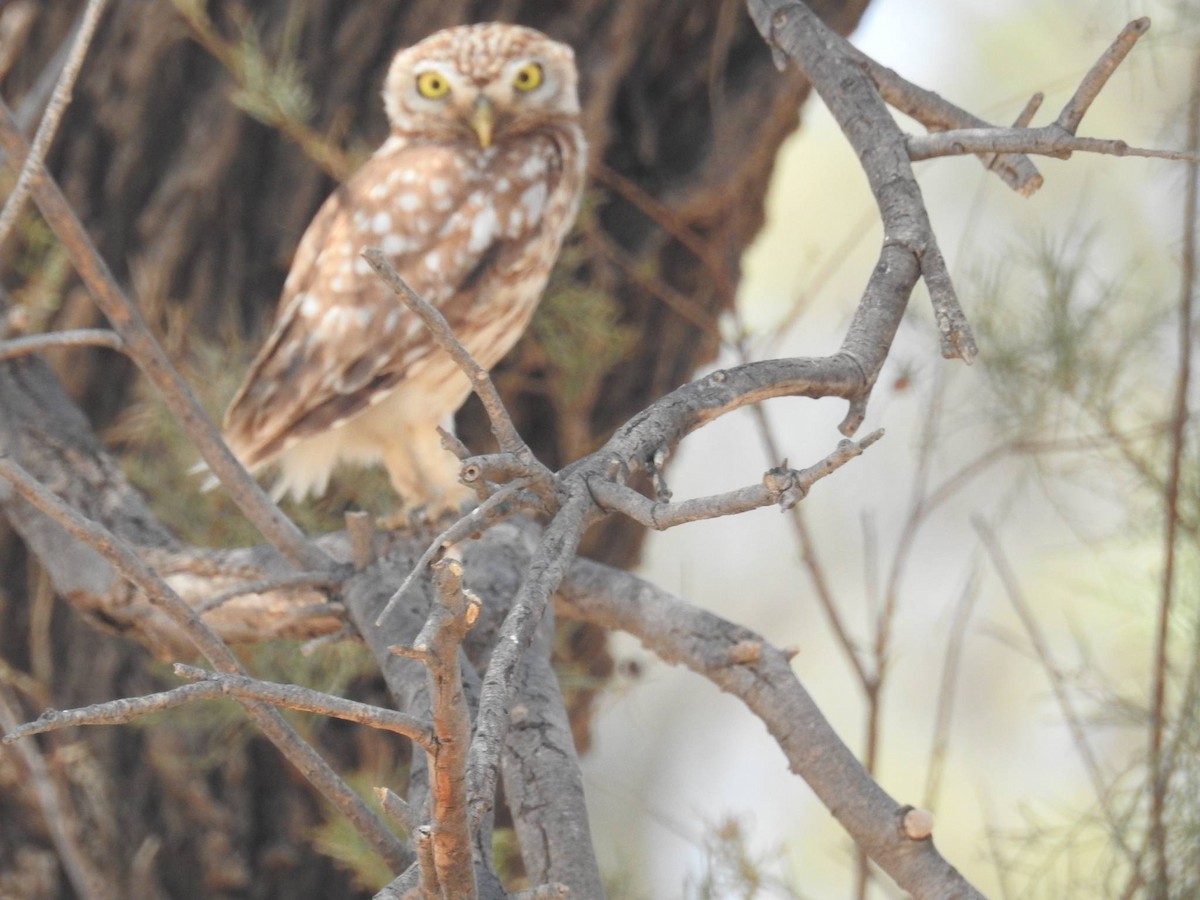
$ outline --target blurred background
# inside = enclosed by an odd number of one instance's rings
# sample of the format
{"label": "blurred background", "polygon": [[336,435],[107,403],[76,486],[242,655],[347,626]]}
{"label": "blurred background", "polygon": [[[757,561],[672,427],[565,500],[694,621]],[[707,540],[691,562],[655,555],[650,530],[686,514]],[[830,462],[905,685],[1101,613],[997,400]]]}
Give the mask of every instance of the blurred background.
{"label": "blurred background", "polygon": [[[989,896],[1054,898],[1120,895],[1128,878],[1102,808],[1107,805],[1137,846],[1145,812],[1133,795],[1144,788],[1156,616],[1162,592],[1166,434],[1177,375],[1185,164],[1078,154],[1068,161],[1036,159],[1046,185],[1029,200],[1015,195],[971,157],[918,164],[919,181],[981,351],[975,366],[940,360],[927,298],[919,288],[861,431],[886,428],[884,441],[813,490],[801,509],[827,592],[867,672],[874,672],[880,617],[892,609],[874,725],[879,781],[898,801],[933,809],[941,852]],[[617,660],[637,662],[638,677],[605,694],[585,772],[606,865],[627,875],[630,895],[734,897],[854,897],[857,869],[850,841],[802,782],[793,777],[765,728],[738,703],[689,673],[666,666],[626,638],[615,642]],[[1198,7],[1171,3],[879,0],[870,6],[852,41],[881,63],[991,121],[1010,122],[1036,90],[1047,95],[1035,124],[1054,119],[1084,73],[1129,20],[1148,14],[1154,23],[1085,118],[1080,134],[1123,139],[1136,146],[1183,148],[1200,26]],[[738,306],[749,354],[822,355],[835,351],[877,253],[880,227],[857,160],[816,98],[804,108],[802,128],[783,147],[769,193],[767,226],[746,254]],[[699,523],[648,538],[642,575],[799,653],[793,668],[851,748],[865,754],[871,703],[824,613],[791,516],[767,509],[732,521]],[[760,421],[748,410],[722,419],[686,440],[669,479],[678,499],[752,483],[771,464]],[[765,410],[774,443],[793,466],[811,465],[836,445],[842,403],[779,400]],[[1196,633],[1195,532],[1180,547],[1172,628],[1175,667],[1168,697],[1184,705],[1178,735],[1190,747],[1195,726],[1183,692]],[[1196,860],[1186,771],[1173,781],[1180,873]],[[1107,795],[1103,804],[1052,685],[1058,680],[1085,735]],[[1006,563],[1052,662],[1041,659],[996,569]],[[1195,512],[1195,447],[1187,451],[1182,506]],[[1163,896],[1190,896],[1195,884],[1186,876]],[[727,345],[717,366],[738,363],[739,351]],[[736,345],[740,323],[726,319],[726,337]],[[975,521],[995,535],[990,554]],[[870,896],[898,895],[876,884]]]}

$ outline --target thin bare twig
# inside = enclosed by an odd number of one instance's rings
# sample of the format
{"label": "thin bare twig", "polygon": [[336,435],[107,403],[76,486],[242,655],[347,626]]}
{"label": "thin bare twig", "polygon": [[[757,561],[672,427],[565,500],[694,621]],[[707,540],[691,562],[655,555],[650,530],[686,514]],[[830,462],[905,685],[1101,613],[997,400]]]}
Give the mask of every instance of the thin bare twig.
{"label": "thin bare twig", "polygon": [[402,827],[410,835],[414,834],[420,826],[421,822],[419,812],[398,795],[386,787],[376,787],[375,793],[383,812],[394,822]]}
{"label": "thin bare twig", "polygon": [[5,243],[17,219],[30,192],[37,171],[41,166],[53,141],[62,117],[71,100],[74,84],[105,8],[109,0],[88,0],[77,28],[74,40],[37,131],[28,155],[20,166],[18,180],[0,214],[0,247]]}
{"label": "thin bare twig", "polygon": [[433,539],[388,601],[375,620],[377,627],[382,624],[425,569],[444,549],[491,525],[518,513],[526,505],[519,502],[521,494],[528,485],[526,480],[506,485],[452,524],[440,534]]}
{"label": "thin bare twig", "polygon": [[548,480],[553,475],[540,464],[518,433],[486,369],[479,365],[454,335],[444,316],[434,307],[422,298],[404,281],[379,248],[368,247],[362,251],[362,255],[384,282],[411,311],[420,318],[438,345],[449,355],[468,378],[475,393],[483,404],[495,436],[502,451],[510,453],[532,470],[540,470]]}
{"label": "thin bare twig", "polygon": [[[89,858],[80,840],[78,819],[64,802],[64,793],[35,742],[27,741],[16,745],[14,752],[21,757],[30,776],[30,785],[51,840],[73,889],[81,900],[108,900],[114,896],[110,886]],[[9,738],[19,727],[19,720],[4,688],[0,685],[0,725],[6,733],[1,743],[11,743]]]}
{"label": "thin bare twig", "polygon": [[1024,628],[1037,657],[1050,682],[1053,692],[1094,792],[1097,803],[1107,822],[1112,839],[1130,861],[1135,861],[1135,851],[1126,843],[1121,825],[1113,811],[1108,784],[1092,748],[1082,721],[1068,690],[1065,676],[1055,660],[1043,635],[1037,619],[1025,598],[1007,557],[989,523],[976,516],[972,522],[1004,587],[1006,593]]}
{"label": "thin bare twig", "polygon": [[338,582],[327,573],[321,572],[303,572],[297,574],[274,578],[263,579],[236,586],[213,596],[196,607],[197,612],[203,614],[213,610],[236,598],[248,595],[300,587],[329,589],[336,586]]}
{"label": "thin bare twig", "polygon": [[[273,545],[302,569],[308,570],[329,568],[331,561],[304,537],[297,526],[281,512],[230,451],[195,396],[171,362],[136,307],[117,284],[77,216],[44,166],[34,159],[31,192],[45,219],[58,237],[93,298],[124,342],[130,356],[161,392],[165,403],[215,475],[226,485],[239,508]],[[6,104],[0,98],[0,144],[11,166],[23,165],[28,156],[25,143]]]}
{"label": "thin bare twig", "polygon": [[934,731],[926,777],[923,805],[930,810],[936,810],[938,803],[950,731],[950,724],[959,677],[959,664],[964,648],[967,627],[979,595],[979,567],[977,557],[973,562],[955,609],[952,621],[947,634],[946,647],[935,715]]}
{"label": "thin bare twig", "polygon": [[861,454],[864,450],[883,436],[883,430],[876,430],[857,442],[845,439],[840,442],[837,448],[815,465],[802,470],[794,470],[783,466],[769,470],[764,476],[762,483],[717,495],[676,502],[657,502],[623,484],[596,477],[588,480],[588,486],[594,500],[605,510],[621,512],[643,525],[661,531],[686,523],[737,514],[777,504],[785,511],[807,495],[812,486]]}
{"label": "thin bare twig", "polygon": [[976,154],[1006,152],[1019,152],[1067,159],[1074,152],[1085,152],[1122,157],[1140,157],[1182,161],[1190,161],[1196,157],[1193,152],[1134,147],[1119,139],[1106,139],[1074,136],[1055,123],[1037,128],[1013,128],[965,129],[926,135],[910,135],[906,140],[911,158],[916,161],[968,153]]}
{"label": "thin bare twig", "polygon": [[[991,128],[990,123],[958,107],[936,93],[909,82],[893,70],[879,63],[845,40],[844,48],[869,76],[884,100],[890,105],[919,122],[931,131],[943,131],[955,128]],[[1018,154],[997,154],[980,157],[987,169],[994,172],[1011,188],[1027,198],[1043,186],[1044,179],[1028,157]]]}
{"label": "thin bare twig", "polygon": [[40,352],[51,348],[87,346],[104,347],[121,352],[125,352],[125,345],[119,335],[109,329],[76,329],[25,336],[0,342],[0,361]]}
{"label": "thin bare twig", "polygon": [[218,693],[231,697],[261,700],[274,706],[309,712],[356,723],[379,730],[388,731],[408,738],[427,751],[432,751],[435,741],[430,725],[415,716],[339,697],[293,684],[277,684],[245,676],[210,671],[183,664],[175,664],[174,669],[175,674],[200,686],[213,688]]}
{"label": "thin bare twig", "polygon": [[1100,57],[1085,76],[1074,94],[1064,107],[1055,122],[1062,128],[1074,135],[1086,113],[1109,79],[1142,35],[1149,30],[1151,23],[1149,18],[1141,17],[1127,24],[1107,50]]}
{"label": "thin bare twig", "polygon": [[[1164,560],[1154,644],[1154,676],[1151,704],[1150,762],[1151,774],[1150,838],[1155,858],[1154,889],[1165,894],[1169,884],[1168,845],[1165,818],[1165,808],[1171,773],[1165,763],[1163,746],[1167,723],[1166,683],[1170,668],[1169,649],[1169,629],[1174,599],[1177,543],[1180,516],[1179,501],[1189,418],[1188,408],[1192,363],[1194,309],[1197,268],[1196,260],[1197,218],[1200,214],[1200,164],[1194,163],[1188,168],[1184,209],[1184,241],[1182,265],[1182,284],[1179,305],[1179,359],[1171,425],[1168,471],[1164,492]],[[1188,120],[1188,138],[1190,149],[1200,148],[1200,86],[1192,90]],[[1200,84],[1200,57],[1196,58],[1193,85]]]}
{"label": "thin bare twig", "polygon": [[444,559],[433,565],[433,583],[438,596],[428,619],[413,643],[411,654],[398,647],[393,650],[421,659],[428,670],[434,740],[429,752],[429,768],[432,780],[432,819],[435,824],[431,850],[438,880],[444,896],[471,900],[478,895],[473,860],[471,830],[468,823],[467,762],[471,741],[471,722],[461,676],[461,647],[463,639],[478,617],[481,604],[478,598],[463,588],[464,569],[460,560]]}

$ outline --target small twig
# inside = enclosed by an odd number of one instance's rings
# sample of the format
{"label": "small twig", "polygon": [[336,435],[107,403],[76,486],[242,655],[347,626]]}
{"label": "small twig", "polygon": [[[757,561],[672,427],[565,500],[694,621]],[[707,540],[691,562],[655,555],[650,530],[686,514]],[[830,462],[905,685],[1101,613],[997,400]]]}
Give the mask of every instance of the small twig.
{"label": "small twig", "polygon": [[444,900],[445,896],[441,889],[435,857],[434,830],[431,826],[423,825],[417,829],[416,835],[417,853],[417,863],[419,878],[418,897],[422,900]]}
{"label": "small twig", "polygon": [[[70,534],[93,548],[176,624],[215,668],[230,674],[244,674],[239,662],[227,645],[205,624],[199,615],[160,577],[144,563],[133,548],[102,526],[89,520],[35,480],[20,466],[0,453],[0,473],[23,498],[60,525]],[[356,828],[376,851],[397,871],[408,864],[408,852],[376,815],[313,748],[302,739],[275,708],[258,701],[242,701],[245,709],[261,730],[283,754]]]}
{"label": "small twig", "polygon": [[377,787],[374,792],[383,812],[394,822],[399,825],[410,835],[414,834],[421,825],[421,819],[418,811],[402,798],[387,787]]}
{"label": "small twig", "polygon": [[1090,781],[1098,804],[1107,821],[1112,839],[1131,862],[1135,859],[1135,852],[1126,842],[1122,825],[1113,812],[1106,783],[1098,761],[1093,751],[1081,718],[1076,710],[1068,690],[1065,676],[1053,657],[1035,615],[1025,599],[1016,577],[996,535],[988,523],[979,517],[974,517],[971,522],[980,537],[1005,590],[1009,600],[1021,621],[1035,653],[1049,681],[1058,704]]}
{"label": "small twig", "polygon": [[[1171,422],[1168,470],[1163,493],[1164,515],[1163,549],[1164,559],[1154,643],[1154,675],[1151,698],[1150,747],[1151,789],[1150,808],[1150,842],[1155,858],[1154,890],[1165,893],[1169,884],[1168,839],[1165,820],[1167,795],[1172,774],[1164,754],[1164,739],[1167,729],[1167,679],[1170,672],[1170,624],[1175,600],[1178,534],[1180,525],[1180,497],[1188,439],[1189,401],[1194,333],[1194,311],[1197,265],[1197,218],[1200,214],[1200,164],[1195,162],[1188,168],[1184,206],[1183,251],[1178,333],[1179,357]],[[1193,68],[1194,75],[1188,120],[1188,143],[1194,153],[1200,146],[1200,73],[1200,59],[1198,55]]]}
{"label": "small twig", "polygon": [[434,739],[429,752],[429,769],[432,782],[433,858],[443,896],[472,900],[477,894],[470,828],[468,824],[466,778],[468,753],[471,741],[471,720],[461,676],[460,652],[463,639],[479,616],[480,599],[463,588],[464,569],[460,560],[444,559],[433,565],[433,583],[438,596],[428,619],[413,643],[412,650],[423,658],[428,671]]}
{"label": "small twig", "polygon": [[468,378],[475,393],[481,401],[489,418],[491,429],[503,451],[511,453],[531,468],[543,468],[518,433],[488,372],[479,365],[455,336],[444,316],[434,307],[418,295],[403,279],[378,248],[368,247],[361,254],[385,283],[409,309],[421,319],[438,345],[451,357]]}
{"label": "small twig", "polygon": [[433,539],[388,601],[375,620],[376,626],[381,626],[415,581],[445,548],[519,512],[526,504],[512,503],[528,485],[522,482],[505,486],[455,522]]}
{"label": "small twig", "polygon": [[882,430],[876,430],[857,442],[849,440],[840,441],[837,449],[813,466],[802,470],[789,469],[785,466],[769,470],[764,476],[762,483],[717,495],[672,503],[656,502],[625,485],[598,477],[589,478],[588,487],[597,504],[605,510],[621,512],[643,525],[660,531],[690,522],[738,514],[771,505],[779,505],[784,512],[807,495],[814,484],[861,454],[868,447],[884,435]]}
{"label": "small twig", "polygon": [[979,594],[979,559],[975,559],[958,601],[947,636],[945,653],[935,715],[934,732],[927,771],[923,805],[932,810],[937,808],[950,731],[950,724],[959,678],[959,663],[963,652],[967,628]]}
{"label": "small twig", "polygon": [[259,700],[274,706],[315,713],[402,735],[428,751],[433,748],[433,736],[428,724],[406,714],[341,698],[296,685],[271,683],[248,677],[210,671],[183,664],[175,664],[175,675],[196,683],[141,697],[120,699],[69,710],[47,710],[35,721],[9,730],[0,742],[8,744],[32,735],[85,725],[124,725],[139,718],[201,700],[236,698]]}
{"label": "small twig", "polygon": [[1041,92],[1037,92],[1032,95],[1014,121],[1012,127],[1015,128],[1026,128],[1030,126],[1033,118],[1040,109],[1046,96]]}
{"label": "small twig", "polygon": [[936,241],[936,237],[932,237],[921,258],[922,274],[929,291],[938,331],[942,356],[948,359],[957,358],[970,365],[978,353],[978,349],[970,326],[962,309],[944,258]]}
{"label": "small twig", "polygon": [[375,545],[376,528],[374,518],[368,511],[351,511],[346,513],[344,518],[352,550],[352,561],[355,571],[362,571],[375,562],[377,557]]}
{"label": "small twig", "polygon": [[[34,741],[16,744],[15,752],[22,758],[29,775],[32,792],[59,860],[73,889],[81,900],[109,900],[113,895],[110,885],[95,867],[81,843],[78,822],[72,811],[64,802],[64,793]],[[19,728],[17,715],[8,699],[7,692],[0,686],[0,727],[6,733],[0,743],[13,743],[10,739]]]}
{"label": "small twig", "polygon": [[272,683],[249,677],[212,671],[177,663],[173,669],[177,676],[198,684],[215,687],[223,694],[234,697],[261,700],[275,706],[313,713],[357,723],[374,729],[392,732],[408,738],[427,751],[434,749],[434,737],[429,724],[414,716],[388,709],[346,699],[297,685]]}
{"label": "small twig", "polygon": [[1151,23],[1149,18],[1143,17],[1129,23],[1083,78],[1075,93],[1059,114],[1056,123],[1069,133],[1074,134],[1086,113],[1109,79],[1142,35],[1149,30]]}
{"label": "small twig", "polygon": [[215,595],[197,606],[196,611],[201,614],[209,612],[236,598],[252,594],[257,594],[302,587],[324,589],[335,587],[339,583],[327,573],[319,572],[304,572],[298,574],[260,580],[239,585]]}
{"label": "small twig", "polygon": [[25,336],[0,342],[0,360],[10,359],[59,347],[98,346],[121,352],[125,352],[125,344],[115,332],[105,329],[77,329]]}
{"label": "small twig", "polygon": [[309,657],[322,648],[348,640],[361,640],[361,636],[353,625],[347,624],[336,631],[315,637],[303,643],[300,648],[302,656]]}
{"label": "small twig", "polygon": [[33,735],[53,732],[66,728],[94,725],[115,725],[126,724],[139,718],[199,700],[220,698],[224,696],[220,686],[213,684],[190,684],[167,691],[134,698],[125,698],[68,710],[44,710],[36,720],[8,730],[0,742],[10,744]]}
{"label": "small twig", "polygon": [[[34,159],[31,192],[45,219],[60,240],[81,279],[126,346],[126,351],[160,391],[165,403],[216,476],[226,485],[241,510],[271,543],[300,568],[307,570],[328,568],[332,563],[277,507],[229,450],[187,383],[177,371],[136,307],[120,288],[75,213],[44,166]],[[0,98],[0,144],[11,166],[24,165],[28,157],[25,143],[6,104]]]}
{"label": "small twig", "polygon": [[956,130],[924,135],[908,135],[906,139],[909,154],[913,162],[947,156],[1003,152],[1019,152],[1067,159],[1073,152],[1088,152],[1105,155],[1153,158],[1182,161],[1192,161],[1197,157],[1193,152],[1132,147],[1122,140],[1073,136],[1055,123],[1037,128],[997,128]]}
{"label": "small twig", "polygon": [[37,172],[40,168],[53,141],[62,117],[71,100],[74,85],[108,0],[88,0],[77,28],[74,40],[37,131],[28,154],[20,165],[18,180],[0,214],[0,247],[5,243],[18,217],[29,194]]}
{"label": "small twig", "polygon": [[[877,62],[839,36],[844,48],[867,74],[888,104],[919,122],[931,131],[943,131],[955,128],[991,128],[990,123],[958,107],[936,93],[909,82],[893,70]],[[1043,186],[1044,179],[1028,157],[1017,153],[990,154],[981,158],[988,170],[995,172],[1011,188],[1027,198]]]}

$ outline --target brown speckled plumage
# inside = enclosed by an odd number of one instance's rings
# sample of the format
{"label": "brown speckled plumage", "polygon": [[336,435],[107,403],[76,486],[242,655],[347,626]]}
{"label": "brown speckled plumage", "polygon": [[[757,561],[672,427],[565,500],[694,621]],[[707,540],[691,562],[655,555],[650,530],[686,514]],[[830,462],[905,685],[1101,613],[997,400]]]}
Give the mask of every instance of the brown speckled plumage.
{"label": "brown speckled plumage", "polygon": [[[370,160],[326,201],[303,236],[284,287],[275,326],[225,416],[226,437],[233,450],[252,471],[279,462],[276,495],[322,493],[337,462],[383,463],[397,492],[409,503],[439,502],[458,493],[456,460],[441,448],[436,429],[458,408],[469,390],[466,380],[411,313],[378,279],[359,255],[364,246],[378,246],[414,289],[442,311],[458,337],[484,367],[492,367],[524,331],[577,210],[583,184],[585,159],[572,50],[536,31],[512,25],[486,24],[446,29],[399,53],[391,65],[383,93],[392,133]],[[445,80],[446,94],[429,100],[418,91],[417,81],[427,72]],[[531,63],[542,78],[537,88],[521,90],[514,83]],[[489,105],[494,129],[485,136],[474,119],[481,103]]]}

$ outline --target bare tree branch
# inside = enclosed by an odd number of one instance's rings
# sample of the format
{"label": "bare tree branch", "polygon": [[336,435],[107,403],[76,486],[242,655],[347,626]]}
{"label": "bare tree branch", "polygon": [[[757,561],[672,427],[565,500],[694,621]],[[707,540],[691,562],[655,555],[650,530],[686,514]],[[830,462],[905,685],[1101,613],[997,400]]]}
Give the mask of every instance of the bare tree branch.
{"label": "bare tree branch", "polygon": [[5,243],[29,194],[38,170],[41,166],[53,141],[62,118],[71,100],[74,84],[100,20],[109,0],[88,0],[76,29],[74,40],[63,65],[46,110],[43,115],[27,157],[21,162],[17,181],[0,213],[0,247]]}
{"label": "bare tree branch", "polygon": [[[563,613],[630,633],[651,647],[667,663],[682,664],[742,700],[763,721],[784,752],[793,771],[802,777],[857,843],[903,889],[919,897],[982,898],[981,894],[937,852],[931,839],[914,840],[905,833],[903,819],[911,807],[903,807],[884,792],[835,733],[796,678],[786,656],[759,635],[676,598],[637,577],[585,560],[576,561],[562,584]],[[759,647],[756,655],[734,650],[749,644]],[[731,654],[749,661],[738,663]]]}

